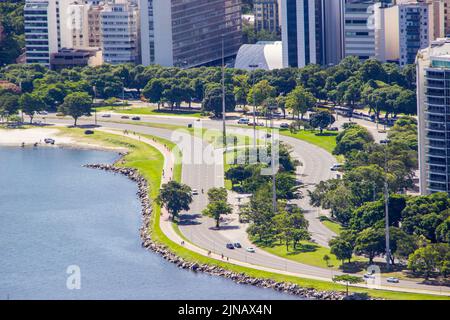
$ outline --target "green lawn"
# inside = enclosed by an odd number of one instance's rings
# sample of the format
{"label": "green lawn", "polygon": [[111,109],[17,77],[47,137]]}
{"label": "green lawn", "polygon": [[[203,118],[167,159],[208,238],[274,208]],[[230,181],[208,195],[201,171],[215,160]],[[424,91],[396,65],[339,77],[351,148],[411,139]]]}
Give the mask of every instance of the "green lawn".
{"label": "green lawn", "polygon": [[340,224],[336,222],[331,220],[327,217],[326,216],[322,216],[320,217],[322,224],[323,224],[329,229],[338,235],[342,232],[343,228]]}
{"label": "green lawn", "polygon": [[[125,162],[120,166],[135,168],[147,179],[150,187],[149,195],[154,198],[158,195],[163,165],[163,156],[154,148],[142,142],[129,138],[107,133],[97,132],[91,136],[85,136],[82,129],[75,129],[61,128],[63,134],[70,135],[80,139],[100,142],[109,146],[113,146],[127,148],[130,152],[124,158]],[[235,265],[206,257],[191,251],[167,238],[159,227],[160,211],[160,207],[153,202],[153,211],[151,227],[149,231],[152,235],[154,241],[164,244],[169,249],[187,261],[194,261],[201,264],[205,263],[228,269],[228,270],[246,274],[253,277],[271,279],[278,281],[294,283],[306,288],[314,288],[318,290],[337,290],[344,291],[346,286],[329,282],[283,275],[278,274]],[[350,287],[350,292],[365,292],[375,297],[391,299],[437,300],[448,300],[449,297],[388,291],[384,290],[374,290],[354,287]]]}

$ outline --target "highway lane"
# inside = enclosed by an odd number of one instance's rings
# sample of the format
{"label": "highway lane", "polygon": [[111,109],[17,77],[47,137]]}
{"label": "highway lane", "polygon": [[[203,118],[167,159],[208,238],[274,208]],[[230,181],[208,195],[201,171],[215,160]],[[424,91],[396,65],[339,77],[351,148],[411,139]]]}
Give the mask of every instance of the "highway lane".
{"label": "highway lane", "polygon": [[[215,163],[202,163],[195,163],[199,150],[203,150],[208,147],[204,141],[198,138],[184,136],[184,138],[192,141],[191,147],[182,146],[183,155],[187,155],[193,160],[183,164],[183,182],[198,190],[199,194],[194,197],[194,202],[189,213],[185,213],[180,228],[185,236],[200,247],[219,253],[223,253],[226,261],[226,257],[276,269],[319,277],[328,278],[341,273],[331,270],[302,264],[278,257],[261,250],[257,249],[256,253],[247,253],[244,247],[251,246],[247,239],[240,240],[244,248],[231,250],[224,247],[229,240],[235,240],[227,237],[227,233],[215,230],[213,220],[199,215],[207,203],[206,192],[210,187],[220,185],[220,171],[224,169]],[[134,131],[138,133],[155,135],[170,140],[178,140],[179,136],[174,138],[173,133],[166,129],[153,128],[144,126],[100,121],[99,124],[114,129]],[[433,286],[419,284],[412,281],[402,281],[397,287],[411,288],[427,290],[438,290]],[[309,174],[308,180],[326,177],[327,173],[318,166],[316,172]],[[314,156],[305,160],[305,171],[307,162],[312,161],[315,165],[319,162]],[[67,120],[51,120],[55,123],[66,124],[71,122]],[[80,120],[80,124],[92,124],[92,120]],[[382,278],[382,284],[387,285],[386,281]],[[194,214],[196,219],[191,219]],[[204,194],[200,190],[204,188]],[[442,290],[450,290],[448,287]]]}

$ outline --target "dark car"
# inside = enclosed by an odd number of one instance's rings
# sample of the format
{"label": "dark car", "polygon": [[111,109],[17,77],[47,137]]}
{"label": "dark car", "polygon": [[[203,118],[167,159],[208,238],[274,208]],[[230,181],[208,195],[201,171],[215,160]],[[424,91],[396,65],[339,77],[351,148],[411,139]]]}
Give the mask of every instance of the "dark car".
{"label": "dark car", "polygon": [[138,121],[142,119],[139,117],[134,117],[133,116],[132,120]]}
{"label": "dark car", "polygon": [[129,119],[129,116],[121,116],[121,119]]}
{"label": "dark car", "polygon": [[55,142],[55,140],[50,138],[46,138],[45,140],[44,138],[44,142],[47,144],[52,144],[52,146]]}
{"label": "dark car", "polygon": [[84,134],[89,135],[90,135],[94,134],[94,131],[92,130],[86,130],[85,129]]}
{"label": "dark car", "polygon": [[234,249],[235,248],[233,244],[231,243],[227,243],[226,246],[226,248],[230,249]]}

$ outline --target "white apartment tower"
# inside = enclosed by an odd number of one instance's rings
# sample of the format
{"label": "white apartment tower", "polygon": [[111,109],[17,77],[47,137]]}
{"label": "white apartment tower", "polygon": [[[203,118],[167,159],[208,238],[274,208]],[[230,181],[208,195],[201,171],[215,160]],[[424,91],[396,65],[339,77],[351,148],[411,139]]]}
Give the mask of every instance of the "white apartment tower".
{"label": "white apartment tower", "polygon": [[103,59],[105,63],[115,64],[128,63],[137,63],[139,60],[139,11],[137,5],[127,0],[115,0],[105,3],[101,12],[100,17],[102,40],[102,49]]}
{"label": "white apartment tower", "polygon": [[48,66],[50,65],[50,57],[52,53],[57,52],[61,45],[59,33],[60,28],[59,23],[59,10],[57,1],[53,0],[27,0],[24,7],[24,23],[25,31],[26,53],[26,63],[39,63]]}
{"label": "white apartment tower", "polygon": [[225,57],[235,56],[241,44],[242,36],[241,0],[140,0],[141,48],[141,59],[143,65],[158,64],[165,66],[175,66],[184,68],[214,63],[220,61],[222,57],[222,44]]}
{"label": "white apartment tower", "polygon": [[417,64],[418,135],[419,139],[419,171],[420,191],[422,195],[438,192],[447,192],[450,196],[450,80],[450,38],[433,41],[428,48],[420,50],[416,60]]}

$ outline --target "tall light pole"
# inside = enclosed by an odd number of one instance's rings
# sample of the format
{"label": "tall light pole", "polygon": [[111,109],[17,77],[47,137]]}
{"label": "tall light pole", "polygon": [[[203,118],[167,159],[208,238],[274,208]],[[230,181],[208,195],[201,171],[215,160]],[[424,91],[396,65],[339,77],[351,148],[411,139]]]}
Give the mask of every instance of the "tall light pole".
{"label": "tall light pole", "polygon": [[272,107],[269,106],[270,110],[271,130],[271,143],[272,141],[271,150],[271,154],[272,174],[272,203],[274,215],[276,213],[277,209],[277,205],[276,184],[276,175],[275,158],[276,157],[275,150],[275,143],[274,130],[273,111]]}
{"label": "tall light pole", "polygon": [[223,131],[223,145],[226,151],[227,146],[226,141],[226,110],[225,81],[225,66],[224,45],[224,37],[222,34],[222,111]]}
{"label": "tall light pole", "polygon": [[[253,99],[253,147],[255,151],[256,149],[256,105],[254,88],[255,84],[255,77],[253,74],[252,81]],[[257,69],[260,66],[257,64],[250,64],[249,66],[253,71]]]}
{"label": "tall light pole", "polygon": [[[97,126],[97,109],[98,108],[94,107],[94,114],[95,122],[95,126]],[[94,96],[94,104],[95,106],[96,94],[96,86],[93,86]]]}
{"label": "tall light pole", "polygon": [[385,230],[386,252],[386,267],[388,271],[391,269],[391,260],[390,241],[389,218],[389,194],[387,176],[388,171],[387,160],[387,148],[390,141],[386,139],[383,143],[385,148],[384,153],[385,151],[385,164],[384,162],[385,170],[384,192],[385,212]]}

